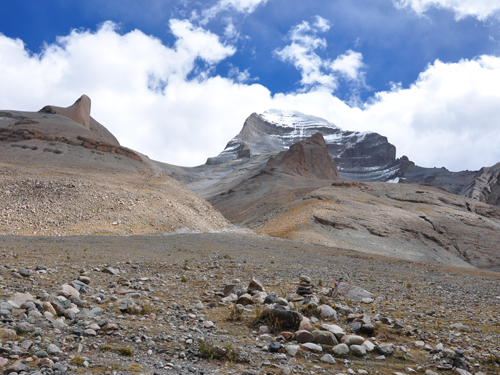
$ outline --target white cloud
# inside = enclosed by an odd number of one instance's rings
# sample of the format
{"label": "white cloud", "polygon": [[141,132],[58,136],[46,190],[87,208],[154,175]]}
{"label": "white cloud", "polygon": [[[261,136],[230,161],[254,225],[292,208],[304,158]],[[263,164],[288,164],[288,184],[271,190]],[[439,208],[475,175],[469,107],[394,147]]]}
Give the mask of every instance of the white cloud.
{"label": "white cloud", "polygon": [[280,50],[276,50],[275,53],[282,61],[291,62],[301,72],[301,83],[304,87],[304,90],[317,89],[325,89],[329,91],[335,91],[338,86],[338,76],[340,75],[350,81],[364,81],[364,75],[360,70],[365,66],[362,62],[362,54],[349,50],[344,54],[337,57],[333,62],[328,59],[322,59],[315,51],[327,48],[327,43],[325,39],[317,37],[317,33],[327,31],[330,27],[330,22],[319,16],[315,16],[315,21],[312,25],[308,22],[304,21],[291,29],[288,36],[292,43]]}
{"label": "white cloud", "polygon": [[253,13],[258,6],[266,4],[268,0],[219,0],[215,5],[203,11],[203,18],[201,21],[201,25],[205,24],[212,19],[221,12],[233,9],[234,10],[240,13],[247,13],[245,14]]}
{"label": "white cloud", "polygon": [[363,72],[361,70],[364,66],[362,61],[363,57],[361,53],[349,50],[344,54],[339,56],[335,59],[331,65],[331,70],[339,72],[342,76],[348,80],[354,81],[363,80],[362,76]]}
{"label": "white cloud", "polygon": [[[75,31],[46,48],[40,55],[31,55],[20,40],[0,35],[0,109],[37,110],[48,104],[63,106],[71,105],[84,92],[92,98],[92,115],[117,136],[121,143],[148,155],[154,159],[178,165],[194,165],[204,163],[207,157],[217,155],[231,138],[240,131],[244,121],[252,112],[261,112],[270,108],[293,109],[325,118],[348,130],[376,131],[388,137],[390,142],[397,146],[399,156],[404,154],[421,166],[444,166],[452,170],[477,169],[500,161],[500,133],[498,129],[500,116],[500,57],[485,56],[453,63],[435,62],[427,67],[414,84],[406,88],[397,83],[388,91],[378,93],[371,102],[354,109],[325,89],[273,95],[263,85],[243,83],[237,80],[248,78],[247,73],[234,70],[231,78],[211,77],[210,70],[218,63],[234,53],[234,47],[224,45],[215,35],[184,21],[171,21],[171,27],[178,40],[170,49],[157,39],[136,30],[121,36],[112,23],[106,23],[97,32]],[[355,76],[349,69],[345,68],[343,74]],[[338,67],[344,67],[339,63],[348,57],[340,57]],[[306,29],[315,25],[301,25]]]}
{"label": "white cloud", "polygon": [[393,0],[393,2],[397,8],[401,9],[406,8],[410,8],[419,14],[423,14],[432,7],[447,9],[449,9],[455,13],[456,20],[462,19],[468,16],[474,17],[480,20],[485,20],[490,17],[500,15],[500,2],[497,0]]}

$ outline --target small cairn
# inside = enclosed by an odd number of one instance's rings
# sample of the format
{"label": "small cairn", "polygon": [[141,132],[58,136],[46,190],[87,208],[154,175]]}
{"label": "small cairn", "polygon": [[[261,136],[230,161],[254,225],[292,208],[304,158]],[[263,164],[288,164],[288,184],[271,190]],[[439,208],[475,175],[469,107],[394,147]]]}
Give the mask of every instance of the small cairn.
{"label": "small cairn", "polygon": [[305,275],[300,275],[299,278],[298,287],[296,292],[297,294],[302,296],[311,295],[312,293],[312,289],[313,285],[312,285],[310,277]]}

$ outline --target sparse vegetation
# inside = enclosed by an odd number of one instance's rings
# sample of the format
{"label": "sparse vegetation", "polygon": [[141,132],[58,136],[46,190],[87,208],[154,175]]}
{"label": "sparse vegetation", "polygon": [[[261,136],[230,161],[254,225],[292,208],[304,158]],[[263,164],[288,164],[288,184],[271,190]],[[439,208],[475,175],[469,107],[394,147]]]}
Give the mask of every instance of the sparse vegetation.
{"label": "sparse vegetation", "polygon": [[133,356],[134,352],[131,348],[125,347],[121,347],[116,350],[118,351],[120,355],[125,356]]}

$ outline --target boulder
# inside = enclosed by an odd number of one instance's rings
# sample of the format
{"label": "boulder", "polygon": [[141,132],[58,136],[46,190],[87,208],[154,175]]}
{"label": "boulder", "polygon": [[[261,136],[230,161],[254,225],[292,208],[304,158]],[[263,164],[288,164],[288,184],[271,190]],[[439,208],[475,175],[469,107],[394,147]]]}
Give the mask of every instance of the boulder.
{"label": "boulder", "polygon": [[333,333],[328,331],[315,330],[311,333],[313,334],[315,338],[314,343],[318,344],[325,345],[333,346],[338,344],[337,338],[336,337]]}

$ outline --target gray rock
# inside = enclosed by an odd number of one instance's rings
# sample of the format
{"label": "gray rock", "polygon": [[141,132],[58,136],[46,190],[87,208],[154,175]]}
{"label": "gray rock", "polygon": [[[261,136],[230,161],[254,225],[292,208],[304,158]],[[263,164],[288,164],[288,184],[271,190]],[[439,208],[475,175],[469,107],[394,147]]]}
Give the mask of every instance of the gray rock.
{"label": "gray rock", "polygon": [[38,358],[47,358],[48,356],[48,355],[47,351],[43,350],[38,350],[40,351],[36,351],[35,354]]}
{"label": "gray rock", "polygon": [[366,339],[361,336],[353,335],[347,335],[341,338],[342,343],[344,343],[349,346],[354,345],[362,345],[365,340]]}
{"label": "gray rock", "polygon": [[335,346],[334,346],[332,350],[333,350],[334,354],[339,355],[344,355],[349,353],[350,351],[349,347],[345,344],[343,343]]}
{"label": "gray rock", "polygon": [[35,327],[31,324],[26,322],[22,322],[18,323],[16,328],[18,333],[26,333],[33,332],[35,331]]}
{"label": "gray rock", "polygon": [[322,345],[326,345],[333,346],[338,344],[337,338],[336,337],[332,332],[328,331],[314,330],[312,333],[315,338],[314,343]]}
{"label": "gray rock", "polygon": [[307,343],[302,344],[302,346],[307,348],[313,351],[323,352],[322,351],[322,347],[311,342],[307,342]]}
{"label": "gray rock", "polygon": [[281,345],[279,342],[273,342],[269,344],[268,348],[269,352],[276,353],[280,350],[282,346]]}
{"label": "gray rock", "polygon": [[60,348],[56,345],[54,344],[50,344],[47,348],[47,353],[50,355],[54,355],[60,353],[62,353],[61,352]]}
{"label": "gray rock", "polygon": [[335,364],[336,362],[334,358],[334,357],[329,354],[327,354],[322,357],[321,357],[320,361],[326,363]]}
{"label": "gray rock", "polygon": [[331,307],[327,305],[320,305],[317,309],[317,310],[321,315],[324,318],[328,318],[333,317],[331,318],[337,319],[337,314],[335,310]]}
{"label": "gray rock", "polygon": [[381,354],[385,356],[387,356],[392,355],[395,348],[393,344],[385,343],[383,344],[379,344],[381,345],[377,346],[377,351]]}
{"label": "gray rock", "polygon": [[285,349],[290,356],[295,356],[299,350],[301,348],[297,345],[287,345],[285,348]]}
{"label": "gray rock", "polygon": [[363,324],[361,327],[361,332],[367,335],[371,336],[375,331],[375,327],[373,324],[369,323],[370,324]]}
{"label": "gray rock", "polygon": [[80,296],[74,295],[73,295],[69,297],[70,302],[74,303],[76,305],[81,308],[82,308],[86,305],[85,304],[81,299]]}
{"label": "gray rock", "polygon": [[31,270],[27,269],[21,269],[18,271],[20,275],[24,277],[28,277],[31,276],[32,272]]}
{"label": "gray rock", "polygon": [[90,318],[94,318],[104,313],[105,311],[105,310],[99,307],[95,307],[88,313],[88,317]]}
{"label": "gray rock", "polygon": [[47,267],[45,265],[41,264],[42,265],[38,265],[36,268],[36,271],[43,270],[47,270]]}
{"label": "gray rock", "polygon": [[351,345],[350,348],[351,351],[354,355],[359,356],[364,356],[366,353],[366,349],[364,346],[360,345]]}

